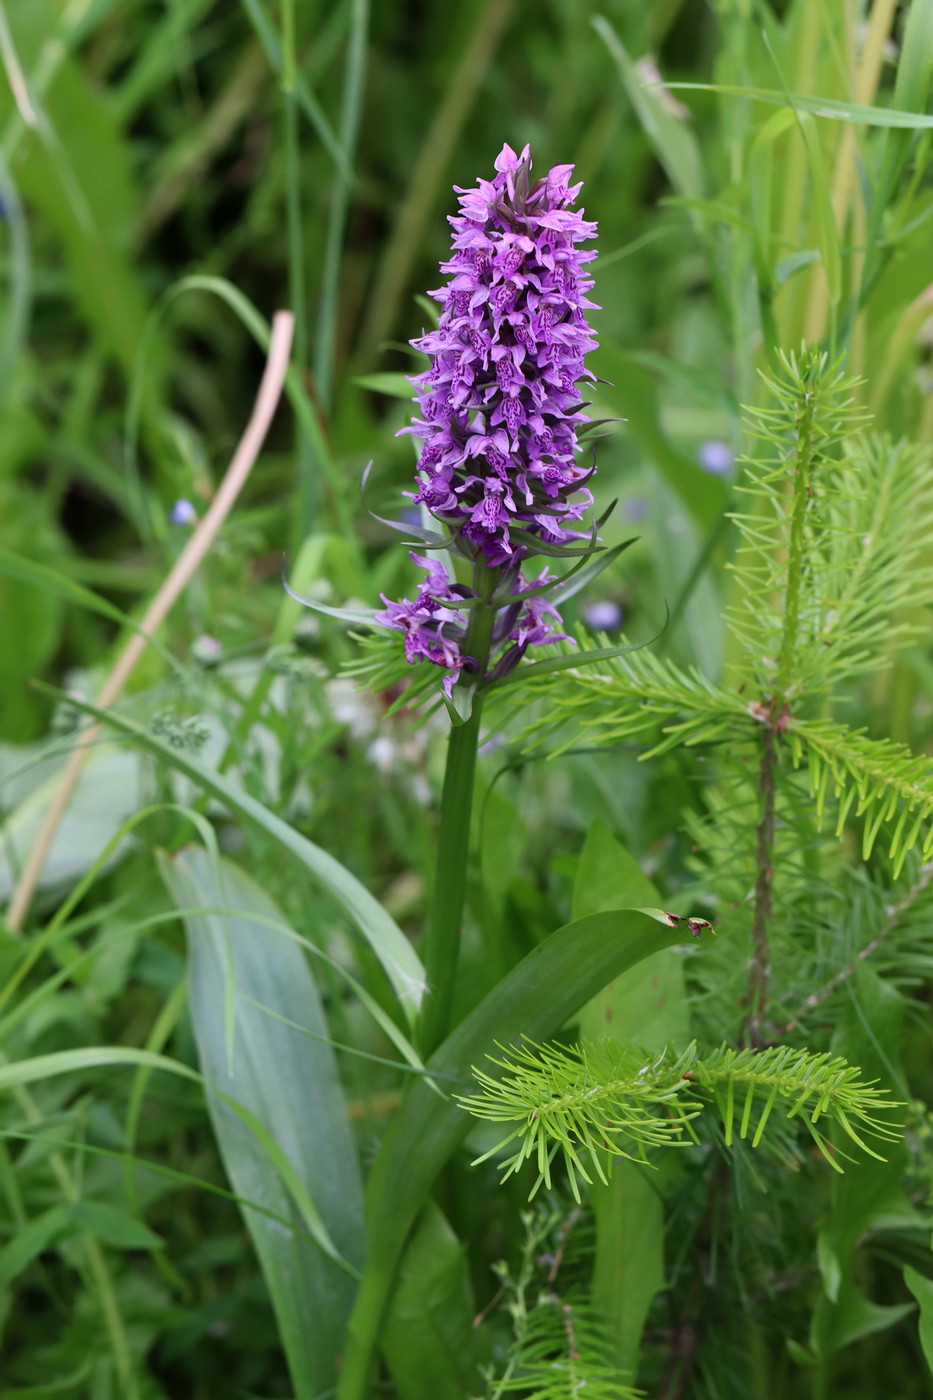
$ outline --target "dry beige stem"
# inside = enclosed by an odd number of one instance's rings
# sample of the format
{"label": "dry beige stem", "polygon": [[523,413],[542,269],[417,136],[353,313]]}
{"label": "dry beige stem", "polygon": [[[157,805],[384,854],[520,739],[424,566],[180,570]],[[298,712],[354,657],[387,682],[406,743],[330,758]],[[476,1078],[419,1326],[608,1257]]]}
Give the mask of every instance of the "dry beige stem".
{"label": "dry beige stem", "polygon": [[[206,556],[245,483],[260,450],[278,404],[289,362],[295,320],[290,312],[280,311],[274,316],[267,361],[252,414],[227,471],[209,507],[143,617],[139,631],[129,639],[95,702],[99,709],[107,709],[117,701],[152,635],[156,632]],[[71,754],[42,827],[28,857],[6,915],[6,924],[12,929],[22,928],[55,836],[101,727],[96,725],[86,732]]]}

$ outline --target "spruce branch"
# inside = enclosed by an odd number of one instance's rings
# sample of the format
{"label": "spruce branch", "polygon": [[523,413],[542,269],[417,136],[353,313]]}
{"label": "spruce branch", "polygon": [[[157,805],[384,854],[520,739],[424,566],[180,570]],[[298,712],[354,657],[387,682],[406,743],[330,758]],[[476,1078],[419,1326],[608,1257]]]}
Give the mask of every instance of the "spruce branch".
{"label": "spruce branch", "polygon": [[925,892],[933,881],[933,861],[920,866],[918,877],[894,906],[878,933],[858,951],[855,959],[835,974],[819,989],[806,997],[793,1017],[780,1031],[781,1035],[791,1034],[805,1017],[822,1006],[856,973],[859,962],[868,960],[885,944],[895,930],[899,927],[910,910]]}
{"label": "spruce branch", "polygon": [[762,446],[758,456],[745,459],[745,477],[737,492],[749,500],[749,509],[732,515],[743,539],[733,566],[738,601],[729,611],[730,621],[749,657],[758,689],[777,715],[789,699],[805,688],[822,623],[821,580],[826,540],[833,530],[832,505],[841,488],[840,462],[847,437],[865,422],[852,403],[855,381],[845,378],[838,364],[831,366],[825,353],[803,347],[799,355],[781,355],[778,376],[762,376],[771,396],[769,406],[747,410],[747,427]]}
{"label": "spruce branch", "polygon": [[526,1400],[577,1400],[584,1395],[589,1400],[643,1400],[645,1392],[634,1389],[620,1378],[604,1329],[585,1304],[566,1301],[555,1294],[545,1296],[529,1316],[512,1374],[495,1384],[489,1393],[492,1400],[508,1393],[521,1392]]}
{"label": "spruce branch", "polygon": [[925,827],[920,853],[925,862],[933,853],[933,762],[925,755],[914,755],[907,747],[887,739],[876,740],[835,722],[789,719],[785,732],[794,765],[806,764],[811,790],[816,800],[817,816],[822,822],[828,797],[832,796],[838,803],[836,834],[841,835],[850,812],[863,820],[862,859],[869,858],[881,826],[896,820],[889,847],[889,858],[893,861],[895,877],[899,873],[908,852],[916,846]]}
{"label": "spruce branch", "polygon": [[816,1124],[825,1119],[838,1124],[851,1140],[872,1157],[885,1160],[864,1141],[866,1135],[887,1143],[901,1140],[902,1130],[878,1117],[879,1112],[901,1106],[887,1097],[887,1092],[859,1078],[861,1070],[826,1052],[817,1055],[803,1048],[775,1046],[759,1051],[724,1047],[697,1061],[691,1076],[697,1086],[711,1095],[723,1122],[726,1146],[731,1145],[735,1132],[744,1140],[751,1132],[751,1146],[758,1147],[773,1111],[777,1108],[787,1121],[800,1117],[827,1162],[837,1171],[843,1171]]}
{"label": "spruce branch", "polygon": [[592,1185],[591,1171],[606,1183],[608,1161],[617,1155],[646,1162],[649,1149],[689,1144],[695,1134],[691,1125],[704,1103],[712,1103],[722,1120],[727,1147],[737,1134],[757,1148],[775,1109],[786,1123],[799,1117],[822,1154],[836,1171],[843,1170],[817,1124],[833,1121],[864,1152],[883,1160],[864,1138],[898,1142],[902,1133],[877,1115],[896,1106],[883,1091],[860,1079],[860,1070],[839,1057],[786,1046],[737,1050],[724,1045],[707,1057],[697,1057],[695,1044],[678,1057],[667,1051],[651,1058],[609,1039],[574,1047],[528,1044],[510,1049],[503,1058],[487,1057],[507,1074],[501,1079],[473,1067],[481,1093],[460,1098],[460,1106],[479,1119],[513,1126],[505,1137],[473,1163],[484,1162],[517,1140],[519,1146],[503,1164],[503,1181],[531,1160],[538,1169],[531,1196],[544,1184],[550,1189],[552,1161],[561,1154],[575,1200],[580,1201],[579,1178]]}
{"label": "spruce branch", "polygon": [[[711,682],[694,668],[684,669],[645,650],[587,667],[565,669],[559,677],[518,674],[517,684],[523,685],[527,698],[545,700],[542,712],[522,735],[528,745],[537,748],[559,736],[552,752],[557,756],[584,738],[596,746],[662,735],[641,757],[651,758],[677,746],[726,741],[749,731],[748,702]],[[573,655],[566,645],[554,655]]]}
{"label": "spruce branch", "polygon": [[487,1057],[507,1075],[501,1079],[474,1067],[473,1072],[482,1092],[459,1098],[460,1106],[477,1118],[515,1126],[495,1146],[474,1161],[475,1165],[492,1157],[517,1140],[519,1146],[503,1164],[503,1181],[533,1160],[538,1172],[531,1196],[543,1185],[552,1186],[551,1168],[555,1155],[562,1153],[574,1199],[580,1201],[579,1177],[591,1185],[591,1171],[602,1183],[608,1181],[604,1159],[615,1155],[645,1161],[648,1149],[676,1143],[695,1108],[678,1102],[692,1053],[676,1057],[665,1052],[646,1062],[645,1056],[612,1040],[572,1047],[530,1043],[510,1049],[503,1058]]}
{"label": "spruce branch", "polygon": [[528,1400],[578,1400],[579,1395],[596,1396],[598,1400],[642,1400],[644,1394],[624,1383],[613,1360],[612,1340],[598,1312],[573,1289],[565,1293],[558,1291],[558,1276],[564,1262],[568,1241],[578,1226],[583,1212],[577,1205],[561,1223],[555,1213],[528,1212],[523,1216],[526,1238],[518,1269],[514,1275],[504,1263],[495,1267],[513,1324],[514,1339],[501,1374],[487,1373],[486,1400],[501,1400],[502,1396],[521,1390]]}
{"label": "spruce branch", "polygon": [[[792,469],[793,498],[781,637],[775,686],[778,696],[786,696],[793,676],[800,616],[800,594],[806,558],[805,554],[808,513],[813,497],[813,477],[816,465],[815,437],[818,396],[816,387],[808,387],[794,407],[797,414],[797,435]],[[803,382],[816,386],[823,366],[820,361],[811,359],[804,370]]]}

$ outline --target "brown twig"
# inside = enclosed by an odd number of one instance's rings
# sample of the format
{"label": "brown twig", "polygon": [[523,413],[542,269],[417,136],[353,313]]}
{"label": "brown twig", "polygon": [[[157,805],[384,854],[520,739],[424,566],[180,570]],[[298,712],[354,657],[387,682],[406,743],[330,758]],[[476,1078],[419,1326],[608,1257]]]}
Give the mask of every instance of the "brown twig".
{"label": "brown twig", "polygon": [[817,1009],[827,1001],[843,983],[855,974],[859,962],[870,958],[889,936],[916,901],[933,881],[933,862],[928,862],[921,867],[919,878],[904,894],[877,935],[857,953],[855,960],[831,978],[822,988],[808,996],[802,1003],[795,1016],[778,1033],[779,1037],[788,1034],[796,1029],[800,1019],[809,1012]]}
{"label": "brown twig", "polygon": [[773,854],[775,823],[776,783],[775,730],[769,722],[764,729],[759,785],[761,812],[756,835],[756,856],[757,874],[755,886],[752,937],[752,952],[748,991],[749,1009],[746,1026],[747,1041],[754,1048],[760,1048],[763,1042],[762,1025],[770,977],[770,952],[769,929],[773,906]]}
{"label": "brown twig", "polygon": [[[267,361],[252,413],[225,476],[210,505],[145,614],[138,631],[128,641],[101,690],[96,703],[98,709],[107,709],[116,703],[149,642],[205,558],[246,481],[262,445],[276,409],[287,372],[295,320],[290,312],[278,311],[273,320]],[[54,798],[22,872],[6,915],[6,922],[10,929],[22,928],[57,831],[102,726],[96,725],[86,731],[70,756]]]}

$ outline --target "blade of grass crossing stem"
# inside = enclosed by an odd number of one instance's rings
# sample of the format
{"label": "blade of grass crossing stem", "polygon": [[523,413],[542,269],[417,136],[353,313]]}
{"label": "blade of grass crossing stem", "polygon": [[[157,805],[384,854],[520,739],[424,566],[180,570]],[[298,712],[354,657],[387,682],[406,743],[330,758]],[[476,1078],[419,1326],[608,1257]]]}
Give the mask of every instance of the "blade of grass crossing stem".
{"label": "blade of grass crossing stem", "polygon": [[[349,174],[337,169],[332,190],[323,264],[314,365],[318,392],[326,411],[331,407],[342,248],[351,191]],[[366,46],[369,24],[369,0],[350,0],[350,32],[343,83],[339,138],[349,163],[354,159],[363,102]]]}
{"label": "blade of grass crossing stem", "polygon": [[[806,112],[820,118],[886,129],[916,131],[933,129],[933,115],[890,107],[873,107],[852,102],[810,95],[799,91],[778,90],[722,83],[670,82],[665,85],[673,91],[701,91],[751,99],[770,105],[782,107],[792,104],[797,111]],[[930,0],[920,0],[924,5]]]}
{"label": "blade of grass crossing stem", "polygon": [[[498,1045],[506,1048],[524,1038],[541,1041],[557,1033],[571,1016],[614,977],[659,950],[683,941],[675,931],[639,910],[615,910],[584,917],[557,930],[521,962],[455,1030],[428,1060],[428,1070],[462,1077],[466,1088],[470,1068]],[[370,1372],[395,1274],[412,1225],[443,1165],[469,1130],[470,1120],[453,1099],[443,1106],[425,1083],[410,1086],[384,1140],[366,1186],[368,1256],[348,1335],[338,1390],[338,1400],[368,1400]]]}
{"label": "blade of grass crossing stem", "polygon": [[0,1091],[50,1079],[66,1074],[104,1067],[129,1065],[134,1066],[142,1065],[172,1073],[199,1084],[203,1081],[199,1073],[180,1062],[171,1058],[131,1047],[115,1046],[92,1046],[72,1050],[55,1052],[22,1060],[0,1064]]}
{"label": "blade of grass crossing stem", "polygon": [[[150,349],[160,322],[172,302],[185,293],[198,290],[218,297],[234,313],[264,351],[269,350],[270,326],[251,301],[231,283],[222,277],[196,274],[181,279],[166,291],[148,319],[136,358],[136,365],[128,399],[124,432],[124,452],[128,473],[139,483],[136,451],[144,383],[144,372]],[[293,365],[285,377],[285,392],[301,428],[313,450],[315,462],[324,476],[338,521],[340,534],[354,550],[361,569],[364,563],[352,521],[348,494],[351,484],[338,468],[315,410],[309,398],[299,369]],[[296,524],[297,537],[294,543],[295,550],[309,531],[300,519]],[[141,495],[141,486],[136,485],[137,498]]]}
{"label": "blade of grass crossing stem", "polygon": [[[0,545],[0,574],[40,589],[53,596],[73,605],[84,608],[137,633],[142,631],[138,621],[97,593],[56,570]],[[185,669],[171,651],[155,636],[147,635],[147,642],[178,676],[185,676]]]}
{"label": "blade of grass crossing stem", "polygon": [[[347,156],[334,134],[320,104],[301,76],[296,74],[294,84],[297,101],[326,149],[345,178],[352,179],[353,175]],[[278,76],[282,75],[284,63],[283,52],[276,30],[270,21],[260,0],[240,0],[273,69]]]}
{"label": "blade of grass crossing stem", "polygon": [[[181,751],[175,749],[121,714],[102,710],[74,698],[73,706],[123,733],[170,768],[185,774],[205,791],[267,835],[277,845],[289,853],[327,889],[352,918],[382,964],[409,1022],[413,1024],[425,990],[424,968],[416,952],[397,924],[359,881],[344,866],[226,778],[209,769]],[[37,689],[59,695],[54,688],[37,683]]]}
{"label": "blade of grass crossing stem", "polygon": [[31,304],[31,270],[28,226],[22,204],[3,159],[0,154],[0,195],[4,203],[6,220],[9,230],[9,267],[5,324],[0,341],[0,409],[12,385],[16,366],[28,332]]}
{"label": "blade of grass crossing stem", "polygon": [[602,16],[597,16],[590,21],[614,60],[627,95],[647,136],[677,193],[682,196],[701,200],[705,193],[705,181],[699,145],[684,119],[672,113],[665,104],[662,91],[654,90],[642,77],[615,31]]}
{"label": "blade of grass crossing stem", "polygon": [[[904,26],[894,92],[892,113],[919,124],[933,125],[933,118],[924,115],[933,79],[933,0],[913,0]],[[911,130],[890,130],[885,132],[866,237],[866,251],[858,300],[860,306],[864,304],[885,260],[884,240],[882,236],[883,221],[889,209],[901,174],[908,159],[915,135]]]}
{"label": "blade of grass crossing stem", "polygon": [[305,286],[305,245],[302,226],[301,196],[302,188],[298,128],[298,109],[295,88],[296,71],[295,0],[282,0],[282,71],[281,78],[283,130],[285,161],[285,192],[290,306],[295,319],[295,358],[303,370],[308,366],[307,305]]}
{"label": "blade of grass crossing stem", "polygon": [[[326,1040],[327,1025],[309,966],[293,941],[275,936],[241,911],[254,909],[265,920],[281,916],[261,890],[233,865],[223,861],[221,873],[203,850],[191,849],[161,863],[163,877],[175,901],[183,905],[221,905],[229,899],[241,913],[187,916],[191,1016],[214,1129],[232,1189],[281,1215],[294,1215],[296,1229],[286,1233],[263,1217],[245,1213],[271,1296],[296,1393],[311,1398],[333,1385],[354,1293],[352,1278],[323,1249],[310,1245],[297,1227],[318,1224],[308,1209],[316,1213],[334,1247],[352,1266],[363,1259],[362,1184],[333,1053],[324,1040],[313,1040],[257,1008],[256,1001]],[[236,1028],[232,1065],[223,984],[232,982]],[[306,1208],[296,1213],[296,1197]]]}

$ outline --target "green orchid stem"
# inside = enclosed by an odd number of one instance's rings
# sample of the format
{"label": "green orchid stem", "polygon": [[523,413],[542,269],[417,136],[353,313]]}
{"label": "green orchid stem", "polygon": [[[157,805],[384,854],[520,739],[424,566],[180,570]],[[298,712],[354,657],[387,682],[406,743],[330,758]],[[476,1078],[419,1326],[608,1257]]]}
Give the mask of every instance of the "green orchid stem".
{"label": "green orchid stem", "polygon": [[[439,838],[431,903],[424,942],[423,956],[428,987],[419,1030],[421,1054],[428,1056],[446,1036],[450,1028],[456,980],[469,855],[470,830],[478,746],[484,694],[480,688],[475,693],[469,718],[451,729],[441,801]],[[470,629],[462,651],[476,661],[480,678],[487,669],[496,609],[489,604],[502,572],[483,563],[476,565],[475,588],[486,603],[472,610]]]}

